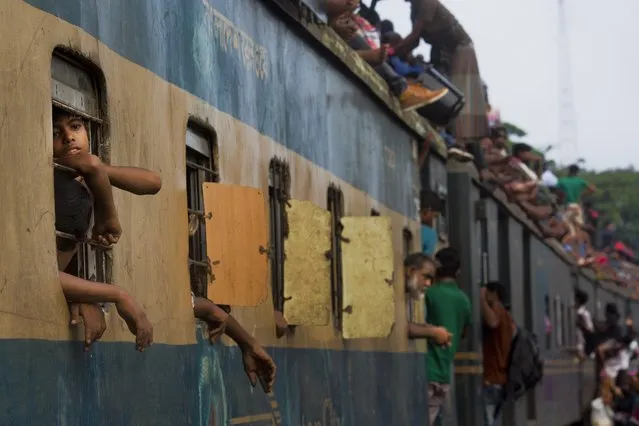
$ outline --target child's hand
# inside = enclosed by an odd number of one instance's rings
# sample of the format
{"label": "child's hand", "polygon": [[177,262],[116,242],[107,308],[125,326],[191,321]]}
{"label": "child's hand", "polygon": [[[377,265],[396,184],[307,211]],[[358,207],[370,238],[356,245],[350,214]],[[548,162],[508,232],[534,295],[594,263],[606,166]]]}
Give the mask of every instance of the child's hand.
{"label": "child's hand", "polygon": [[80,175],[85,176],[97,173],[104,165],[98,156],[84,152],[80,152],[75,154],[69,154],[62,157],[54,158],[54,161],[62,165],[75,169]]}
{"label": "child's hand", "polygon": [[111,218],[107,218],[100,212],[96,208],[95,215],[95,222],[92,231],[92,240],[105,247],[109,247],[118,242],[122,233],[122,229],[117,216]]}
{"label": "child's hand", "polygon": [[125,321],[129,329],[136,337],[136,350],[142,352],[153,343],[153,327],[140,305],[129,295],[125,294],[116,305],[119,314]]}
{"label": "child's hand", "polygon": [[106,323],[102,309],[97,304],[80,304],[74,303],[70,305],[71,321],[70,319],[70,324],[73,328],[83,322],[84,328],[84,333],[85,351],[89,351],[92,344],[101,338],[107,328]]}

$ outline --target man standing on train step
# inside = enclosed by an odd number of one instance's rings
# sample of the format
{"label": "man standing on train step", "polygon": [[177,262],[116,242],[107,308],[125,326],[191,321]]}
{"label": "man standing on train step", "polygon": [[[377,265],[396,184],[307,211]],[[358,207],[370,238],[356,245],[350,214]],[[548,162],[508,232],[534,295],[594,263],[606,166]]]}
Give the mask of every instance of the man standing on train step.
{"label": "man standing on train step", "polygon": [[427,323],[446,328],[452,335],[451,346],[441,346],[429,340],[426,365],[429,382],[428,386],[429,406],[429,425],[434,425],[448,396],[452,375],[452,366],[460,339],[465,336],[470,323],[471,313],[471,305],[469,297],[460,289],[457,283],[461,263],[457,251],[451,248],[446,248],[439,251],[435,256],[438,263],[436,283],[428,290],[426,295]]}
{"label": "man standing on train step", "polygon": [[505,292],[503,285],[498,282],[490,282],[481,288],[480,293],[481,313],[484,327],[483,336],[483,394],[485,426],[494,426],[498,411],[504,398],[504,386],[508,380],[509,355],[513,337],[516,331],[515,325],[510,315],[504,306]]}

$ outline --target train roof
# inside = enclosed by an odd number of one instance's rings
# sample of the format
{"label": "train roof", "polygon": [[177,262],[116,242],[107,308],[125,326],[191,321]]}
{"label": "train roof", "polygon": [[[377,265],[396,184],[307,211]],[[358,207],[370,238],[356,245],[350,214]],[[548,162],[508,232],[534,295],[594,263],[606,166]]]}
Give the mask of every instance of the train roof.
{"label": "train roof", "polygon": [[[489,189],[481,184],[476,170],[471,164],[448,160],[445,142],[425,118],[412,111],[403,111],[398,101],[390,95],[387,85],[384,80],[349,47],[327,24],[319,9],[319,2],[315,0],[259,0],[279,11],[280,15],[305,39],[328,58],[336,66],[364,85],[375,99],[387,108],[388,112],[395,116],[398,122],[418,137],[429,141],[432,152],[442,161],[446,162],[449,171],[469,174],[484,196],[489,197],[499,205],[531,233],[544,242],[563,261],[574,266],[576,273],[591,281],[597,281],[594,271],[587,269],[578,269],[575,260],[568,255],[556,239],[544,237],[539,228],[524,212],[518,205],[509,202],[504,192],[499,189]],[[632,292],[613,283],[599,281],[600,286],[608,291],[630,298]]]}

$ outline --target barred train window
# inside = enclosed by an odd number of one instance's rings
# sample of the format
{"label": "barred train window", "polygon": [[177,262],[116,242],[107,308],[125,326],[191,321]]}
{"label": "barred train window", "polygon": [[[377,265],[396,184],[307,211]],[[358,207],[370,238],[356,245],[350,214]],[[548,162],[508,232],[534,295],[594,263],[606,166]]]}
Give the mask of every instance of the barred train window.
{"label": "barred train window", "polygon": [[[103,119],[105,115],[102,109],[104,88],[102,84],[104,80],[97,66],[92,71],[87,66],[57,48],[53,53],[51,65],[51,86],[52,106],[54,110],[62,110],[82,118],[87,129],[90,143],[90,153],[99,156],[106,164],[108,151],[103,142],[104,123]],[[77,252],[66,269],[67,272],[85,279],[93,281],[111,282],[111,266],[108,255],[109,249],[102,248],[88,243],[86,239],[81,241]],[[63,240],[78,241],[71,235],[56,231],[57,237]],[[53,164],[57,170],[65,170],[75,174],[75,172],[57,164]]]}
{"label": "barred train window", "polygon": [[276,157],[271,160],[269,166],[269,207],[270,241],[271,279],[274,309],[283,313],[284,303],[284,262],[285,258],[284,247],[284,242],[288,235],[288,223],[286,213],[287,202],[290,198],[290,189],[291,181],[289,164],[282,159]]}
{"label": "barred train window", "polygon": [[213,274],[212,266],[207,256],[204,205],[202,186],[204,182],[219,182],[219,176],[216,165],[216,139],[214,130],[208,130],[189,122],[186,133],[186,164],[187,198],[189,229],[189,254],[188,259],[191,288],[196,296],[206,297],[208,283]]}
{"label": "barred train window", "polygon": [[342,313],[342,294],[343,290],[342,273],[341,234],[343,228],[341,223],[341,219],[344,214],[344,199],[342,190],[332,183],[328,188],[327,199],[327,206],[331,214],[332,243],[331,254],[331,282],[332,304],[335,325],[337,329],[341,329]]}

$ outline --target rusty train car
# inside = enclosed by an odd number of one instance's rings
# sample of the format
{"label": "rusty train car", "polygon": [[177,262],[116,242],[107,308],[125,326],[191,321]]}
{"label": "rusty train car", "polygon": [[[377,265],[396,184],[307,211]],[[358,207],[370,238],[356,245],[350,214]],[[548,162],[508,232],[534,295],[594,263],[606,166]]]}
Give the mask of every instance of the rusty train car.
{"label": "rusty train car", "polygon": [[[406,340],[407,309],[413,321],[423,321],[423,306],[406,302],[401,276],[403,257],[420,246],[416,202],[421,186],[431,186],[447,199],[448,210],[438,225],[442,245],[453,244],[464,256],[462,285],[476,302],[481,279],[501,279],[510,284],[511,304],[516,320],[542,336],[546,311],[558,331],[543,346],[547,367],[546,379],[534,394],[506,409],[504,425],[565,425],[577,419],[593,383],[592,368],[573,365],[563,350],[574,342],[570,298],[575,285],[590,292],[593,312],[612,299],[636,316],[639,312],[623,293],[603,286],[592,277],[578,272],[558,247],[543,240],[520,211],[497,194],[484,192],[470,169],[450,162],[435,148],[422,175],[417,168],[417,141],[430,138],[436,148],[441,141],[426,121],[414,114],[401,112],[382,81],[339,40],[303,2],[288,0],[114,0],[99,3],[80,0],[8,0],[0,4],[1,66],[0,70],[2,179],[0,299],[0,425],[17,425],[422,425],[427,419],[426,343]],[[107,334],[85,355],[77,332],[69,329],[67,307],[57,278],[52,163],[51,106],[73,111],[90,121],[92,150],[111,164],[148,167],[161,173],[164,188],[153,197],[136,197],[116,191],[114,196],[124,231],[121,241],[108,252],[84,247],[77,261],[79,275],[124,286],[144,306],[155,327],[155,345],[143,354],[136,353],[126,326],[110,311]],[[211,346],[203,336],[203,326],[193,319],[189,290],[231,307],[234,316],[265,346],[279,367],[275,390],[268,395],[251,388],[242,371],[239,352],[228,339]],[[477,321],[455,364],[455,387],[447,424],[481,425],[481,374],[480,327]]]}

